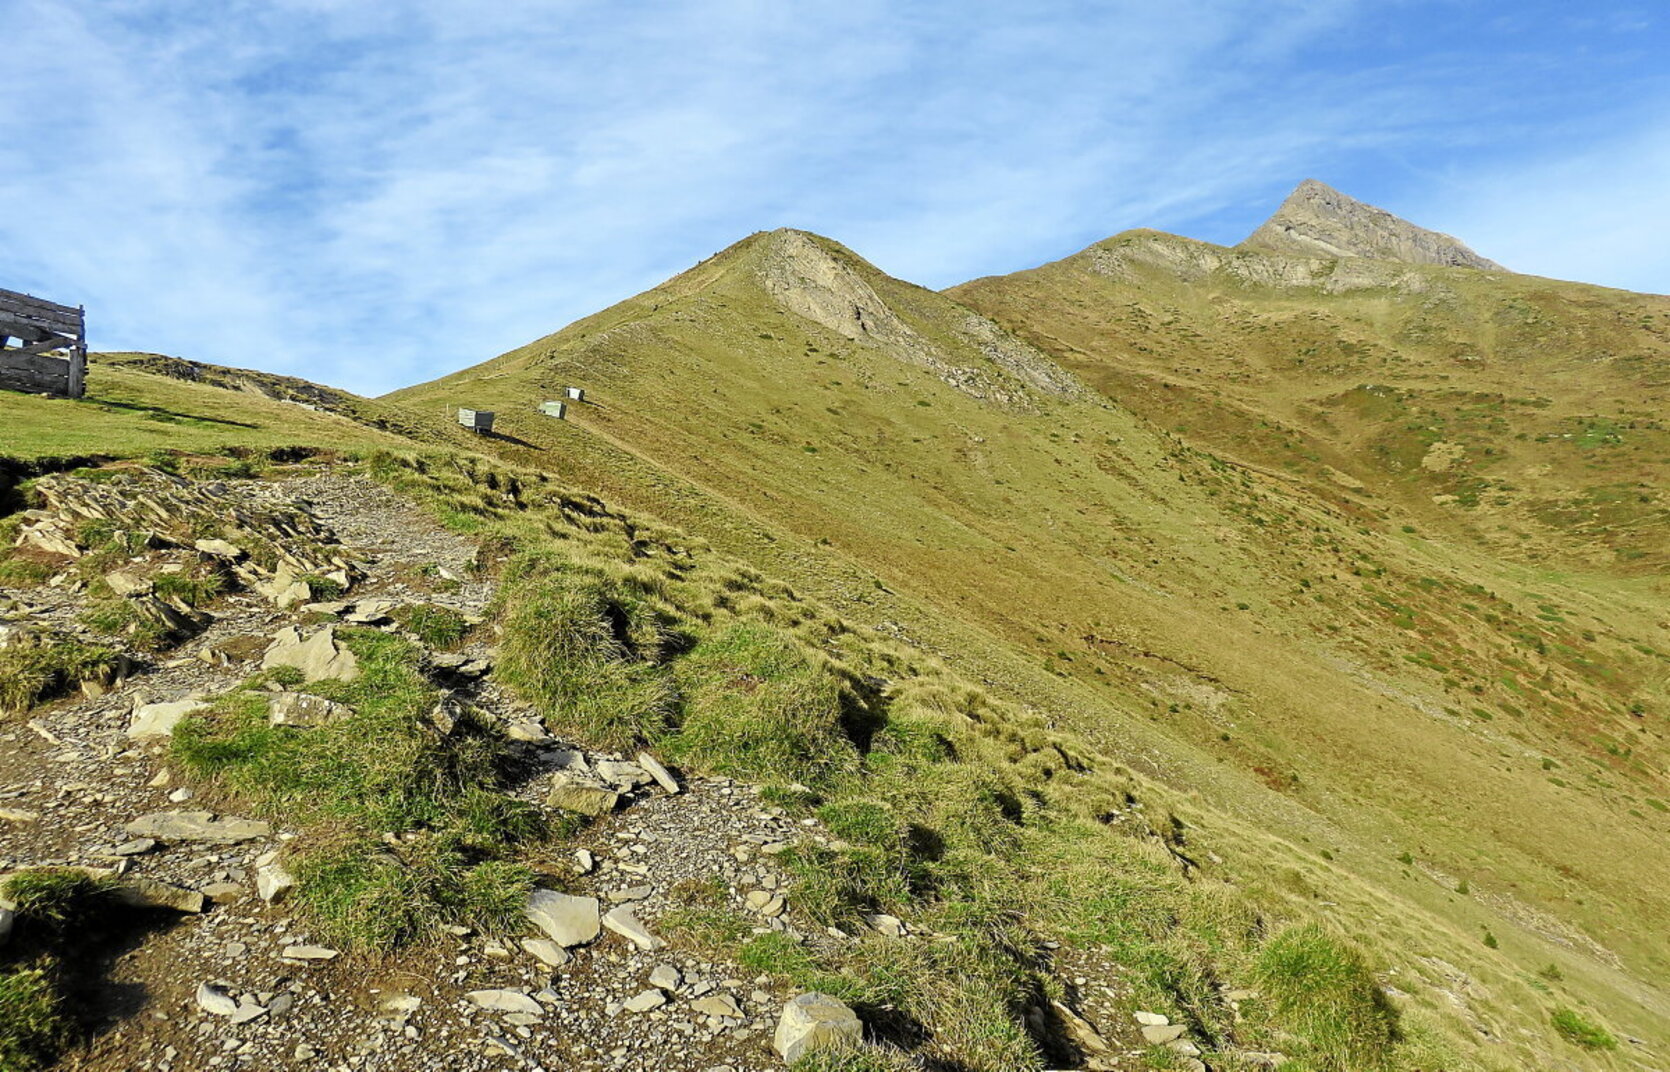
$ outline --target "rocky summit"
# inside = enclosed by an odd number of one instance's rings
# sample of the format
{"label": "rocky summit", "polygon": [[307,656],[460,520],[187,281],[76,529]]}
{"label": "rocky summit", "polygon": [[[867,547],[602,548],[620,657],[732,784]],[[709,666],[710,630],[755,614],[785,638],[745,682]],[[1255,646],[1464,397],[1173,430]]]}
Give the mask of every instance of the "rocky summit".
{"label": "rocky summit", "polygon": [[1243,247],[1309,257],[1352,257],[1399,262],[1506,271],[1502,266],[1477,254],[1455,237],[1421,228],[1384,210],[1354,199],[1319,181],[1307,178],[1293,191],[1273,215],[1242,242]]}
{"label": "rocky summit", "polygon": [[[1512,274],[1451,240],[1307,180],[1249,241],[1233,248],[1145,229],[1118,234],[1041,266],[932,291],[895,278],[831,238],[788,229],[750,235],[653,289],[479,364],[374,400],[282,377],[142,354],[93,354],[83,400],[0,393],[0,1072],[319,1069],[331,1072],[1040,1072],[1044,1069],[1335,1072],[1648,1072],[1670,1054],[1670,591],[1670,299]],[[458,425],[458,409],[497,414],[482,433]]]}

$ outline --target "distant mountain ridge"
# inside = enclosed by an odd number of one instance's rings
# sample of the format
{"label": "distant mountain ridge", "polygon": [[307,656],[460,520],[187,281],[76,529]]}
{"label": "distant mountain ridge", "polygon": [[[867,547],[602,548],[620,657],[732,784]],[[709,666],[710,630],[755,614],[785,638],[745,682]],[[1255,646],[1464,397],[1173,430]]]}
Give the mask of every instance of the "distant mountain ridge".
{"label": "distant mountain ridge", "polygon": [[1483,257],[1452,236],[1422,228],[1387,211],[1354,199],[1315,179],[1305,179],[1272,216],[1241,243],[1241,247],[1312,257],[1355,257],[1454,267],[1507,271],[1502,265]]}

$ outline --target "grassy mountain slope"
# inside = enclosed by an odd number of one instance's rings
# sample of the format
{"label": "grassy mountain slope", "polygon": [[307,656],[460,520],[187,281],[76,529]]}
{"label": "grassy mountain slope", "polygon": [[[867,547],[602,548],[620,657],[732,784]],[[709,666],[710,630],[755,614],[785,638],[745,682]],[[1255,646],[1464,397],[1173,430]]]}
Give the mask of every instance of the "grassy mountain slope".
{"label": "grassy mountain slope", "polygon": [[[1534,973],[1553,962],[1561,987],[1657,1047],[1669,1016],[1663,717],[1669,664],[1651,501],[1621,504],[1615,522],[1587,532],[1548,512],[1583,483],[1589,448],[1499,429],[1481,418],[1450,434],[1449,469],[1421,465],[1442,437],[1405,427],[1432,407],[1461,422],[1461,394],[1548,399],[1537,435],[1586,415],[1624,424],[1608,478],[1654,474],[1660,432],[1651,415],[1626,412],[1630,371],[1653,369],[1653,298],[1596,344],[1611,354],[1619,386],[1580,373],[1569,350],[1600,330],[1569,319],[1565,285],[1514,281],[1531,313],[1505,315],[1492,334],[1524,341],[1520,367],[1496,379],[1459,377],[1471,331],[1466,292],[1444,270],[1341,261],[1330,286],[1396,329],[1384,344],[1316,311],[1320,298],[1291,296],[1279,318],[1305,332],[1345,387],[1292,403],[1321,429],[1297,449],[1298,421],[1254,389],[1278,378],[1253,355],[1172,323],[1129,329],[1151,374],[1092,355],[1099,294],[1054,305],[1027,322],[973,284],[957,301],[887,277],[835,243],[794,231],[755,235],[660,287],[475,368],[395,394],[436,435],[469,438],[447,426],[455,406],[496,409],[501,433],[473,445],[657,514],[834,602],[843,613],[921,641],[1000,694],[1031,705],[1100,753],[1196,798],[1189,820],[1247,885],[1369,938],[1485,1067],[1523,1067],[1558,1057],[1581,1059],[1548,1041],[1546,983]],[[1187,265],[1197,244],[1140,234],[1168,291],[1146,296],[1141,275],[1131,299],[1220,315],[1202,274]],[[1535,481],[1482,501],[1535,545],[1513,561],[1497,554],[1502,536],[1433,493],[1462,498],[1476,466]],[[1165,407],[1131,395],[1175,392],[1225,416],[1222,437],[1203,438]],[[571,383],[592,399],[563,422],[540,416],[535,407]],[[1429,379],[1353,394],[1369,368],[1382,380],[1408,365]],[[1295,270],[1279,258],[1219,251],[1255,275]],[[1159,368],[1188,365],[1196,380],[1159,386]],[[1548,570],[1536,554],[1590,563],[1585,572]],[[1257,308],[1220,314],[1259,336]],[[1379,280],[1354,300],[1351,278]],[[1246,284],[1280,295],[1281,279]]]}
{"label": "grassy mountain slope", "polygon": [[1641,576],[1662,573],[1670,547],[1670,501],[1664,493],[1670,461],[1670,299],[1519,275],[1347,258],[1317,259],[1221,247],[1155,232],[1135,230],[1031,271],[973,281],[948,292],[1040,346],[1111,398],[1214,452],[1268,467],[1320,495],[1390,516],[1394,512],[1523,562]]}

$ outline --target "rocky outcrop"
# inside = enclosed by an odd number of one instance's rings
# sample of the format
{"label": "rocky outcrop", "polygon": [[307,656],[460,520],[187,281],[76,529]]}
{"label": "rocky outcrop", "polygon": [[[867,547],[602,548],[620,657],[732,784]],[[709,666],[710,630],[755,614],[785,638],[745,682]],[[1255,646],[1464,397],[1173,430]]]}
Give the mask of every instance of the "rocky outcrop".
{"label": "rocky outcrop", "polygon": [[786,1063],[793,1065],[805,1057],[820,1050],[854,1047],[862,1041],[863,1027],[853,1010],[837,999],[828,995],[813,992],[799,995],[787,1003],[783,1010],[773,1040],[773,1047]]}
{"label": "rocky outcrop", "polygon": [[1306,179],[1294,190],[1274,215],[1242,242],[1242,247],[1308,257],[1334,258],[1347,257],[1502,271],[1504,267],[1481,256],[1452,236],[1421,228],[1379,208],[1354,199],[1314,179]]}

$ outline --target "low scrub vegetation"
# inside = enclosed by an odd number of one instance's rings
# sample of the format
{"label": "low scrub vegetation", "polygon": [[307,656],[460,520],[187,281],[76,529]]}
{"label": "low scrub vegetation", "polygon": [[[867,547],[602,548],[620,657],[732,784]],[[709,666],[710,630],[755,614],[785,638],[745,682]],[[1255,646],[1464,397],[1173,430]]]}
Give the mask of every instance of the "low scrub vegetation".
{"label": "low scrub vegetation", "polygon": [[0,714],[22,712],[87,680],[105,681],[117,670],[121,661],[120,655],[112,649],[60,635],[49,635],[35,638],[23,638],[10,646],[0,649]]}

